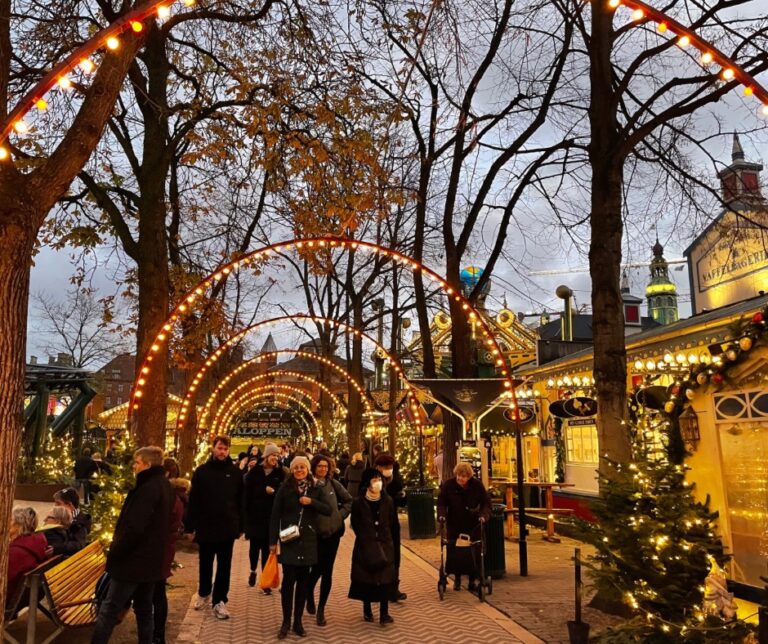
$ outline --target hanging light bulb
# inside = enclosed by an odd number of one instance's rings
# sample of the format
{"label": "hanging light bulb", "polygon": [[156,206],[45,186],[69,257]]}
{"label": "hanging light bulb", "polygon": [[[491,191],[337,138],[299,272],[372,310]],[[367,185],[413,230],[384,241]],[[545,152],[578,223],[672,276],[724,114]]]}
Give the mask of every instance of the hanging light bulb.
{"label": "hanging light bulb", "polygon": [[735,71],[731,68],[727,68],[723,70],[721,74],[723,79],[728,80],[729,80],[733,79],[735,75]]}
{"label": "hanging light bulb", "polygon": [[90,73],[94,71],[95,67],[94,63],[91,59],[87,58],[83,58],[78,64],[81,70],[86,73]]}
{"label": "hanging light bulb", "polygon": [[678,39],[677,43],[681,48],[685,48],[689,46],[691,42],[690,36],[684,35]]}
{"label": "hanging light bulb", "polygon": [[117,38],[113,36],[108,38],[107,37],[106,44],[107,48],[111,50],[115,50],[120,47],[120,42],[118,38]]}
{"label": "hanging light bulb", "polygon": [[704,65],[708,65],[712,63],[714,59],[713,53],[709,52],[704,52],[701,57],[701,63]]}

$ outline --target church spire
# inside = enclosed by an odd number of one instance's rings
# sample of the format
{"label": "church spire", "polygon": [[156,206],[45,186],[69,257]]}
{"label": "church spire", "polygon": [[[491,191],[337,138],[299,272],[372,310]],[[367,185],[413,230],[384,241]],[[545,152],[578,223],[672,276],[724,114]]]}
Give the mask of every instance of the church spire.
{"label": "church spire", "polygon": [[745,159],[745,154],[742,146],[737,132],[734,132],[733,136],[732,151],[732,161],[734,162]]}
{"label": "church spire", "polygon": [[651,318],[660,324],[664,325],[676,322],[679,318],[676,287],[670,278],[668,263],[663,255],[664,249],[657,237],[656,242],[652,248],[653,258],[650,267],[651,279],[646,289],[646,297],[648,301],[648,313]]}

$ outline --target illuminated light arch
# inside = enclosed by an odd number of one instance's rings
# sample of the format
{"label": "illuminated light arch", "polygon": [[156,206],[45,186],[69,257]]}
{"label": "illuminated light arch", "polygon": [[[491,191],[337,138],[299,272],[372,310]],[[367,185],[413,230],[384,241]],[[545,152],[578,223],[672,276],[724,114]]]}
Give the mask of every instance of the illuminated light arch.
{"label": "illuminated light arch", "polygon": [[[461,305],[471,324],[479,328],[483,336],[482,340],[495,357],[496,365],[505,381],[505,387],[512,391],[512,398],[515,399],[511,370],[488,323],[484,320],[461,292],[454,289],[439,275],[430,268],[408,256],[374,243],[333,236],[325,236],[284,241],[264,246],[234,260],[225,263],[185,293],[168,316],[148,352],[144,355],[132,388],[128,413],[130,418],[139,405],[143,390],[151,372],[151,364],[155,353],[159,352],[168,339],[175,326],[185,314],[194,309],[196,301],[217,282],[224,280],[232,273],[258,260],[292,249],[298,250],[315,248],[346,251],[363,251],[380,255],[404,266],[415,272],[421,272],[423,276],[434,283],[448,296]],[[212,363],[217,357],[214,352],[209,359]],[[413,394],[410,388],[409,396]]]}
{"label": "illuminated light arch", "polygon": [[[289,403],[294,403],[303,409],[311,420],[311,423],[315,430],[315,433],[319,435],[321,431],[316,419],[307,405],[298,398],[290,394],[262,391],[264,392],[252,392],[244,394],[231,409],[226,418],[221,421],[217,426],[209,428],[208,433],[212,436],[217,434],[219,428],[226,432],[230,430],[229,426],[235,416],[248,406],[262,399],[273,399],[278,402],[285,404],[287,409],[291,409]],[[309,432],[309,423],[307,423],[305,418],[305,425]],[[304,418],[304,414],[298,417]]]}
{"label": "illuminated light arch", "polygon": [[287,395],[295,397],[299,400],[307,402],[307,408],[314,417],[310,404],[316,402],[311,395],[299,388],[286,385],[279,387],[271,385],[261,385],[259,386],[254,386],[244,391],[238,392],[239,396],[234,396],[227,401],[227,406],[220,409],[214,418],[211,427],[214,428],[219,427],[227,419],[231,418],[231,411],[239,400],[251,394],[260,393],[270,393]]}
{"label": "illuminated light arch", "polygon": [[[151,0],[146,4],[133,10],[102,29],[56,65],[22,98],[4,120],[0,128],[0,161],[9,157],[11,152],[3,145],[13,131],[20,133],[26,132],[23,117],[34,108],[44,112],[48,105],[44,97],[57,85],[65,89],[70,85],[69,76],[74,70],[79,69],[86,74],[94,73],[97,65],[89,58],[96,52],[107,49],[113,50],[119,47],[119,36],[126,32],[142,33],[144,27],[143,22],[151,16],[156,16],[163,21],[170,16],[170,5],[178,3],[179,0]],[[190,7],[195,4],[195,0],[180,0],[185,7]]]}
{"label": "illuminated light arch", "polygon": [[[242,386],[242,384],[252,382],[259,379],[264,379],[277,376],[293,376],[303,381],[317,386],[329,395],[337,406],[346,407],[348,406],[324,384],[312,377],[300,372],[289,370],[280,370],[278,369],[254,376],[237,386]],[[219,392],[235,374],[233,370],[225,379],[221,381],[212,394],[208,398],[200,416],[199,425],[204,426],[206,422],[212,406]],[[183,399],[179,398],[179,402]]]}
{"label": "illuminated light arch", "polygon": [[715,64],[721,66],[720,78],[726,82],[737,81],[743,86],[745,96],[755,96],[762,104],[761,112],[768,117],[768,90],[763,86],[730,57],[686,26],[640,0],[607,0],[608,5],[612,10],[624,6],[632,10],[632,20],[638,26],[648,21],[656,23],[658,32],[663,34],[669,32],[678,38],[677,45],[683,48],[693,46],[700,52],[702,57],[700,61],[703,67]]}
{"label": "illuminated light arch", "polygon": [[[251,332],[286,321],[305,320],[330,325],[342,328],[345,333],[355,335],[370,342],[383,353],[389,363],[391,371],[402,379],[406,390],[410,390],[410,385],[399,362],[396,357],[391,356],[387,350],[373,338],[367,334],[345,323],[328,318],[303,314],[292,314],[268,319],[252,325],[231,336],[208,357],[203,366],[196,374],[186,392],[182,404],[182,408],[177,423],[177,428],[181,429],[186,418],[186,411],[192,404],[196,390],[207,370],[225,352],[235,343]],[[229,375],[220,385],[227,384]]]}
{"label": "illuminated light arch", "polygon": [[[372,411],[368,398],[362,384],[352,377],[348,370],[341,367],[330,360],[324,357],[314,353],[293,349],[283,349],[262,353],[254,357],[243,363],[236,368],[241,370],[261,361],[274,356],[290,354],[302,357],[320,362],[333,369],[343,377],[346,378],[359,394],[368,414]],[[182,401],[182,406],[177,423],[177,428],[182,428],[184,421],[182,417],[189,405],[189,399]],[[186,407],[183,402],[187,402]]]}
{"label": "illuminated light arch", "polygon": [[297,393],[301,393],[304,397],[313,402],[317,402],[312,395],[301,388],[296,386],[286,384],[272,383],[255,386],[257,384],[252,381],[246,381],[233,390],[222,402],[213,419],[212,426],[216,426],[219,420],[227,411],[230,406],[230,402],[245,390],[250,391],[272,390],[273,391],[291,391]]}

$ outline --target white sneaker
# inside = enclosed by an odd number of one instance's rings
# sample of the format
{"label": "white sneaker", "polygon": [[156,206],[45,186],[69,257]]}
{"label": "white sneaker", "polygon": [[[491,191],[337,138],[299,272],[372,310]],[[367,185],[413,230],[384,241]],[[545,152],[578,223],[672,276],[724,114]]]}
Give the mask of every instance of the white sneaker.
{"label": "white sneaker", "polygon": [[197,595],[194,604],[193,608],[197,611],[202,609],[209,605],[210,600],[210,596],[205,596],[205,597]]}
{"label": "white sneaker", "polygon": [[213,610],[214,616],[218,619],[222,620],[229,619],[230,615],[228,611],[224,602],[220,602],[213,606]]}

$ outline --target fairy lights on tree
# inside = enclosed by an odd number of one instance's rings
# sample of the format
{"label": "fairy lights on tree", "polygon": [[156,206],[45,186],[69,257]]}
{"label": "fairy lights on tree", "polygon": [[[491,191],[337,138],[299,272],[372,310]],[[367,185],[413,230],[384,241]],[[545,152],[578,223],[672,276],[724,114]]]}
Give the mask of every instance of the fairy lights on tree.
{"label": "fairy lights on tree", "polygon": [[[653,453],[643,439],[643,428],[632,427],[634,461],[622,464],[609,460],[610,476],[604,476],[602,503],[595,506],[596,523],[577,521],[580,538],[594,546],[597,552],[585,561],[592,579],[601,596],[624,604],[632,614],[629,619],[601,634],[600,641],[609,642],[639,641],[656,643],[738,641],[750,632],[750,626],[733,616],[706,609],[707,578],[714,566],[722,566],[729,560],[717,531],[718,513],[709,509],[709,497],[701,503],[694,498],[694,486],[686,480],[686,473],[690,468]],[[667,421],[661,432],[675,431]]]}
{"label": "fairy lights on tree", "polygon": [[135,448],[129,436],[125,432],[114,447],[114,460],[111,464],[112,470],[111,474],[101,473],[93,481],[101,488],[93,497],[89,510],[93,520],[93,527],[90,534],[91,540],[100,540],[107,548],[112,540],[116,523],[121,509],[128,493],[135,485],[135,478],[132,467]]}
{"label": "fairy lights on tree", "polygon": [[[10,159],[11,153],[7,141],[10,134],[25,135],[31,131],[30,123],[25,118],[31,111],[44,112],[49,108],[49,94],[55,87],[62,92],[71,90],[75,77],[88,77],[94,74],[98,67],[97,56],[108,51],[114,51],[120,48],[122,39],[131,34],[138,36],[143,34],[145,21],[154,17],[165,22],[171,15],[171,10],[174,0],[152,0],[144,5],[128,13],[101,30],[46,73],[24,97],[13,108],[0,126],[0,162]],[[194,6],[196,0],[181,0],[181,4],[188,8]]]}

